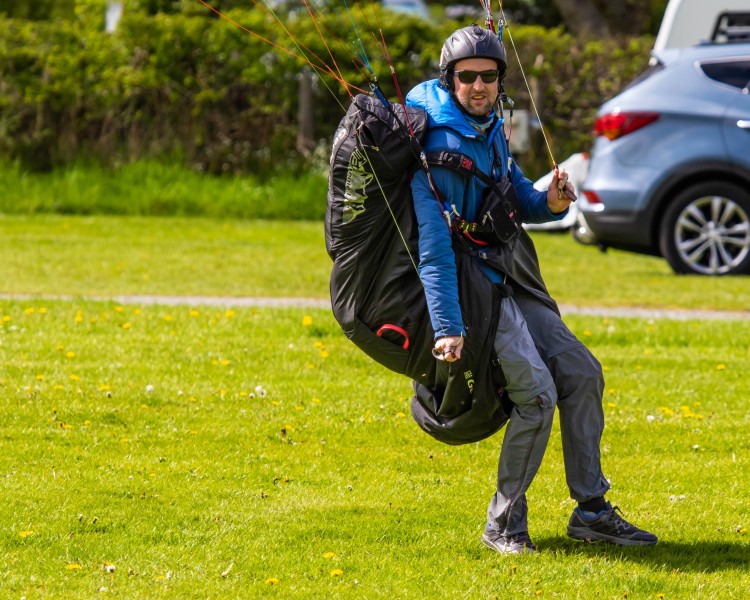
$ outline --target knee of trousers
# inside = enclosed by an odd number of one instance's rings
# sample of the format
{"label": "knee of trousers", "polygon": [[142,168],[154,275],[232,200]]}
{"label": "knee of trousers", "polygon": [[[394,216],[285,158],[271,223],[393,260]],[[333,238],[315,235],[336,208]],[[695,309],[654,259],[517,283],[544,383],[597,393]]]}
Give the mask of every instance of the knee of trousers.
{"label": "knee of trousers", "polygon": [[574,397],[595,399],[600,402],[604,389],[604,378],[601,364],[585,346],[581,345],[556,355],[549,359],[548,366],[555,382],[560,402],[562,403],[569,398]]}
{"label": "knee of trousers", "polygon": [[513,413],[529,425],[541,425],[551,420],[554,415],[557,399],[557,395],[554,388],[550,387],[545,390],[538,395],[531,402],[522,404],[516,404],[513,409]]}

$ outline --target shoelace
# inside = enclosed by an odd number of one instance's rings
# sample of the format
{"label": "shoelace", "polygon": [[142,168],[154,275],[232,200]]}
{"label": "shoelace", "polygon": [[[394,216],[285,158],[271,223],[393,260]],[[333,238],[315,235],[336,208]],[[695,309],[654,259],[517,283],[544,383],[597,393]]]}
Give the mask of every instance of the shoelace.
{"label": "shoelace", "polygon": [[[624,515],[618,506],[612,506],[607,512],[604,519],[607,523],[613,526],[620,531],[625,532],[632,527],[624,518]],[[616,514],[615,510],[620,513],[620,515]]]}

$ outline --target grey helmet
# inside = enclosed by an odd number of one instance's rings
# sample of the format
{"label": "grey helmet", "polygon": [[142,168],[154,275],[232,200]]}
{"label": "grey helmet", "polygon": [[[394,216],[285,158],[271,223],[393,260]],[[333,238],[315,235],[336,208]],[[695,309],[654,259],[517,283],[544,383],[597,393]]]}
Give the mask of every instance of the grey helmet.
{"label": "grey helmet", "polygon": [[440,71],[440,83],[453,92],[453,81],[452,74],[454,65],[461,60],[469,58],[486,58],[495,60],[498,65],[500,82],[504,78],[507,66],[506,55],[503,43],[495,33],[476,24],[472,24],[456,31],[448,37],[442,48],[439,65]]}

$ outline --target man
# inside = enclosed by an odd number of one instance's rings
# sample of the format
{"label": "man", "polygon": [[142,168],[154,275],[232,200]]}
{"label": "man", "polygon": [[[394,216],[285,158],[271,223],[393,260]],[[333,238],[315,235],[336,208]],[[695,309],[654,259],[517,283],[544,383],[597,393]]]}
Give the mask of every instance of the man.
{"label": "man", "polygon": [[[514,406],[505,434],[499,461],[497,489],[490,503],[482,543],[503,554],[529,553],[536,549],[528,533],[526,492],[541,463],[552,425],[555,405],[559,407],[567,482],[572,498],[578,501],[568,526],[568,536],[589,541],[602,540],[623,545],[653,545],[657,537],[626,522],[603,497],[610,487],[601,470],[599,446],[603,429],[602,395],[604,383],[600,364],[562,322],[556,305],[543,284],[531,238],[521,230],[516,239],[491,249],[476,247],[472,239],[456,242],[462,235],[449,227],[426,174],[420,170],[414,174],[412,189],[419,230],[420,277],[423,282],[435,336],[435,356],[447,361],[459,361],[465,336],[459,300],[454,248],[468,247],[490,281],[511,287],[513,294],[503,300],[494,344],[507,382],[506,389]],[[525,222],[543,222],[564,217],[573,191],[564,171],[557,172],[546,192],[537,192],[510,156],[503,133],[503,121],[495,111],[506,66],[505,50],[497,35],[476,25],[456,30],[443,45],[440,61],[441,78],[421,83],[409,93],[406,104],[426,109],[430,126],[423,146],[428,153],[447,151],[469,156],[477,168],[498,181],[506,176],[512,183]],[[436,166],[431,170],[434,182],[463,221],[476,222],[487,186],[477,177],[466,177],[445,166]]]}

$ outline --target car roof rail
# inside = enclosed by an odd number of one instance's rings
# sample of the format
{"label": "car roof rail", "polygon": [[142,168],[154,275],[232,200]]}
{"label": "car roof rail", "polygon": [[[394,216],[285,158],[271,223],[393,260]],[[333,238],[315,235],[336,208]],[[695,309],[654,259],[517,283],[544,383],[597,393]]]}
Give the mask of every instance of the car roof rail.
{"label": "car roof rail", "polygon": [[711,38],[711,43],[725,43],[750,42],[750,12],[730,11],[724,11],[718,15]]}

